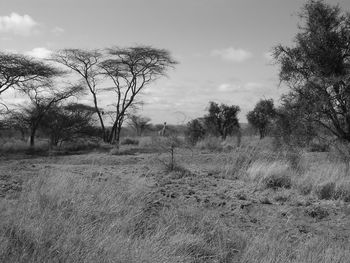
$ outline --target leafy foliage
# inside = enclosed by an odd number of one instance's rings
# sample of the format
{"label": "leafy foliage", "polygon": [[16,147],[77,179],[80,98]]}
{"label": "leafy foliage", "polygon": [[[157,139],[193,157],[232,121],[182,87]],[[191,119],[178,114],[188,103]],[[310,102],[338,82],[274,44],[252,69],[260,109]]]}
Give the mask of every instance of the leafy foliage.
{"label": "leafy foliage", "polygon": [[312,122],[309,121],[303,109],[304,105],[299,101],[294,98],[293,94],[289,94],[282,97],[282,104],[276,111],[275,119],[272,133],[275,138],[277,143],[280,144],[284,143],[290,146],[304,146],[308,145],[317,134],[315,126]]}
{"label": "leafy foliage", "polygon": [[237,114],[238,114],[240,110],[239,106],[234,105],[230,106],[223,104],[220,105],[214,102],[210,102],[209,105],[208,114],[204,118],[207,131],[211,134],[217,136],[221,136],[223,140],[229,135],[233,135],[240,127],[238,120]]}
{"label": "leafy foliage", "polygon": [[338,6],[332,6],[319,0],[315,1],[311,0],[305,4],[300,15],[303,22],[299,32],[295,38],[295,46],[291,47],[287,47],[280,45],[274,48],[274,56],[276,60],[280,65],[280,80],[291,88],[291,92],[293,99],[304,114],[303,118],[315,125],[326,129],[338,138],[343,140],[350,141],[350,50],[349,42],[350,38],[350,14],[343,14]]}
{"label": "leafy foliage", "polygon": [[164,76],[168,68],[176,64],[168,51],[163,49],[158,49],[147,46],[135,46],[137,47],[123,48],[112,48],[108,50],[108,54],[109,58],[100,63],[103,74],[113,82],[113,86],[111,88],[117,95],[114,105],[115,109],[114,114],[112,130],[107,141],[114,142],[118,147],[121,128],[125,119],[127,112],[135,102],[135,98],[141,91],[141,90],[160,77]]}
{"label": "leafy foliage", "polygon": [[85,136],[96,136],[98,131],[93,127],[94,123],[93,116],[95,112],[94,108],[83,104],[67,104],[69,105],[58,107],[54,107],[49,110],[45,116],[41,124],[41,128],[49,135],[51,144],[52,146],[56,146],[64,141],[71,141]]}
{"label": "leafy foliage", "polygon": [[37,61],[23,55],[17,54],[6,53],[0,52],[0,95],[7,90],[12,87],[22,87],[22,85],[30,81],[40,81],[62,74],[59,70],[40,61]]}
{"label": "leafy foliage", "polygon": [[46,81],[39,83],[27,83],[22,90],[30,99],[30,104],[21,106],[19,110],[13,112],[8,116],[13,119],[9,121],[9,124],[21,129],[26,129],[27,127],[30,131],[30,145],[34,146],[35,137],[36,133],[39,128],[43,123],[44,118],[50,110],[54,107],[59,107],[61,102],[71,97],[76,95],[81,92],[82,88],[81,86],[71,86],[63,88],[57,89],[51,81]]}
{"label": "leafy foliage", "polygon": [[265,100],[260,100],[252,111],[248,112],[247,117],[248,121],[253,127],[259,131],[260,137],[261,139],[265,137],[267,133],[267,130],[272,121],[275,116],[275,110],[274,106],[273,101],[272,99],[267,99]]}
{"label": "leafy foliage", "polygon": [[195,145],[199,140],[203,139],[206,133],[206,131],[203,125],[199,119],[195,119],[188,122],[185,133],[187,141],[192,145]]}

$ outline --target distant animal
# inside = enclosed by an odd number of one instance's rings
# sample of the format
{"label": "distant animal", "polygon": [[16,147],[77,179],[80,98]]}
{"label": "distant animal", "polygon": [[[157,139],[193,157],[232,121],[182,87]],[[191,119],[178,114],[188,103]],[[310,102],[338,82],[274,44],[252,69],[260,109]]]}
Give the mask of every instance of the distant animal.
{"label": "distant animal", "polygon": [[166,134],[167,127],[167,123],[165,121],[162,128],[162,129],[158,131],[158,135],[161,136],[165,136]]}

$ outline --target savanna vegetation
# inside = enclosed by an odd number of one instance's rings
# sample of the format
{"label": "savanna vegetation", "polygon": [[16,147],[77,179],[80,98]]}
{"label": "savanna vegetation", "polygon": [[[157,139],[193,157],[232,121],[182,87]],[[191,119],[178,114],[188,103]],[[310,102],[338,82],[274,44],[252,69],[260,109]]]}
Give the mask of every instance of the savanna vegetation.
{"label": "savanna vegetation", "polygon": [[[228,105],[210,101],[205,116],[191,120],[187,125],[156,125],[138,109],[138,94],[156,79],[165,75],[176,63],[168,51],[146,46],[100,50],[67,49],[58,51],[49,61],[39,61],[20,55],[0,53],[0,95],[12,88],[27,97],[27,103],[13,108],[1,104],[0,141],[0,262],[256,262],[349,263],[350,252],[350,15],[337,6],[328,5],[322,1],[311,0],[304,5],[300,13],[301,25],[292,46],[277,45],[273,50],[275,61],[280,68],[281,85],[287,85],[290,91],[278,101],[262,98],[247,115],[248,125],[238,123],[239,105]],[[115,96],[114,110],[103,109],[99,104],[99,95],[110,92]],[[92,105],[78,104],[76,98],[83,94],[91,96]],[[76,83],[63,82],[62,78],[78,79]],[[102,83],[110,83],[107,89]]]}

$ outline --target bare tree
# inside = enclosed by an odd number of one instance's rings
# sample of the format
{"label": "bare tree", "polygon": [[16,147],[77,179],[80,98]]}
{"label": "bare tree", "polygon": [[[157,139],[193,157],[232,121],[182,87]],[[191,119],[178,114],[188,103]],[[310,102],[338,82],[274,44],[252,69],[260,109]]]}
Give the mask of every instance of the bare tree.
{"label": "bare tree", "polygon": [[158,78],[165,75],[167,69],[176,64],[176,62],[167,50],[154,48],[146,46],[135,46],[137,47],[125,48],[119,48],[117,47],[108,49],[108,54],[111,58],[104,60],[100,65],[105,75],[113,81],[114,85],[111,89],[116,92],[116,99],[115,106],[116,108],[114,121],[108,141],[116,144],[116,147],[119,147],[120,132],[127,112],[131,105],[135,102],[135,98],[143,88],[147,86]]}
{"label": "bare tree", "polygon": [[98,116],[102,132],[103,141],[107,141],[107,135],[105,126],[103,118],[103,111],[99,108],[97,96],[100,90],[97,86],[98,80],[99,82],[100,72],[99,64],[102,60],[102,54],[97,50],[93,50],[89,51],[80,49],[65,49],[58,51],[54,56],[53,54],[52,60],[61,64],[67,67],[75,72],[82,78],[86,85],[93,98],[94,105],[95,111]]}
{"label": "bare tree", "polygon": [[29,81],[40,81],[57,75],[60,73],[59,70],[44,63],[27,57],[23,55],[17,54],[12,54],[0,53],[0,95],[7,90],[12,87],[19,87]]}

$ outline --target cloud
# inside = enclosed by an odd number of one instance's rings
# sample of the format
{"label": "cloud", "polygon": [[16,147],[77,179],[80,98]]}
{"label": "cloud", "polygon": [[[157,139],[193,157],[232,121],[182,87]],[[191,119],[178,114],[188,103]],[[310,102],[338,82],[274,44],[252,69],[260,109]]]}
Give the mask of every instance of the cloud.
{"label": "cloud", "polygon": [[243,62],[253,57],[253,54],[250,52],[246,50],[240,48],[228,47],[230,48],[222,49],[217,49],[212,51],[211,54],[213,56],[219,57],[224,60],[238,63]]}
{"label": "cloud", "polygon": [[222,83],[224,84],[219,85],[218,90],[221,91],[228,91],[229,90],[231,85],[227,83]]}
{"label": "cloud", "polygon": [[242,86],[233,84],[227,83],[223,83],[218,86],[218,91],[223,92],[236,91],[238,91],[242,88],[240,87]]}
{"label": "cloud", "polygon": [[32,51],[25,52],[25,54],[31,56],[35,58],[42,59],[49,58],[52,52],[52,51],[47,49],[44,47],[38,47],[31,50]]}
{"label": "cloud", "polygon": [[62,28],[57,26],[56,27],[51,30],[51,31],[54,35],[58,36],[64,33],[66,31]]}
{"label": "cloud", "polygon": [[26,36],[30,35],[38,25],[38,23],[32,19],[29,15],[26,15],[26,14],[22,16],[16,13],[12,13],[8,16],[0,16],[0,33],[11,33],[19,35]]}
{"label": "cloud", "polygon": [[245,84],[245,88],[250,91],[256,91],[266,88],[266,85],[265,85],[261,83],[253,82],[249,82]]}

